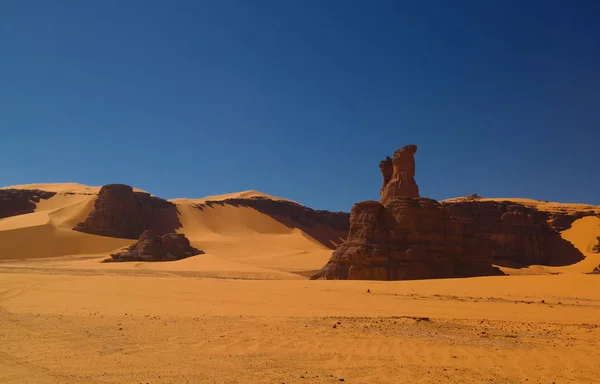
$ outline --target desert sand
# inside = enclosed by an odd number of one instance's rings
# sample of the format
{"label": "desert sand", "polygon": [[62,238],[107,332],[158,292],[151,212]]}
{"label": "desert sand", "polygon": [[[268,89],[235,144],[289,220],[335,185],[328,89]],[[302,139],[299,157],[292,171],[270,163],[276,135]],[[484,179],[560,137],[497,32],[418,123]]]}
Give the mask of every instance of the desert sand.
{"label": "desert sand", "polygon": [[[205,254],[174,262],[152,263],[100,263],[108,254],[134,242],[76,232],[70,229],[90,213],[98,188],[73,183],[12,186],[56,191],[57,195],[38,204],[34,213],[0,219],[0,383],[335,383],[392,383],[439,382],[462,383],[600,383],[600,276],[587,274],[600,263],[600,255],[589,252],[600,232],[600,218],[581,218],[561,234],[585,255],[584,261],[565,267],[532,266],[518,269],[502,268],[509,276],[390,282],[356,281],[309,281],[307,277],[326,263],[332,251],[298,228],[290,228],[253,208],[217,205],[200,211],[191,205],[208,200],[269,195],[251,191],[199,199],[175,199],[182,224],[181,231]],[[520,202],[541,205],[556,204],[529,200]]]}

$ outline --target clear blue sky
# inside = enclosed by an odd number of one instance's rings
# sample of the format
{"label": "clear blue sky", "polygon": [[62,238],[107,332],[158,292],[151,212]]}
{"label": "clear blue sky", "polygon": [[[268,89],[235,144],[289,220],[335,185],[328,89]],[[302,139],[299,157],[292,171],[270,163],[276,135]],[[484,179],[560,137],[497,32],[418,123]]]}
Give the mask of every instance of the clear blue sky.
{"label": "clear blue sky", "polygon": [[416,178],[423,196],[441,199],[475,193],[485,196],[518,197],[600,204],[600,0],[351,1],[339,0],[84,1],[4,0],[0,2],[0,185],[40,182],[127,183],[163,197],[195,197],[251,189],[289,198],[315,208],[349,211],[353,202],[379,198],[379,161],[404,144],[418,144]]}

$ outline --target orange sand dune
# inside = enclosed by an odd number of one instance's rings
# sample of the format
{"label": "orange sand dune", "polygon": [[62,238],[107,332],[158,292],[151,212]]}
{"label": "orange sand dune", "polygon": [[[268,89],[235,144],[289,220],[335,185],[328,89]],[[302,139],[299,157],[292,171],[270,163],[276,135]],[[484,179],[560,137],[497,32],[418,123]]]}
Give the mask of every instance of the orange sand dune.
{"label": "orange sand dune", "polygon": [[257,191],[253,190],[249,190],[245,191],[211,196],[196,199],[186,198],[178,198],[169,200],[175,203],[188,202],[192,202],[197,204],[206,202],[207,201],[220,201],[228,199],[242,199],[261,198],[265,198],[273,200],[295,202],[291,200],[278,197]]}
{"label": "orange sand dune", "polygon": [[[214,273],[220,277],[232,272],[238,277],[261,278],[274,278],[297,279],[300,273],[305,275],[322,267],[330,256],[331,250],[297,228],[290,228],[270,216],[246,207],[222,206],[207,207],[201,210],[193,206],[200,201],[230,198],[273,197],[256,191],[248,191],[239,193],[201,199],[175,199],[183,227],[178,230],[187,236],[196,247],[204,250],[210,255],[198,260],[167,263],[162,266],[152,265],[153,269],[191,270],[195,272]],[[83,254],[87,261],[83,264],[72,258],[68,258],[59,263],[61,267],[68,267],[68,263],[74,263],[77,268],[117,268],[99,262],[108,256],[110,252],[132,243],[130,240],[116,239],[85,234],[71,230],[78,223],[84,221],[91,211],[99,188],[72,183],[68,184],[31,184],[12,187],[17,188],[50,190],[58,193],[53,197],[39,202],[34,213],[11,217],[0,220],[0,260],[47,258]],[[99,255],[95,260],[88,260],[90,254]],[[36,239],[27,243],[24,239]]]}

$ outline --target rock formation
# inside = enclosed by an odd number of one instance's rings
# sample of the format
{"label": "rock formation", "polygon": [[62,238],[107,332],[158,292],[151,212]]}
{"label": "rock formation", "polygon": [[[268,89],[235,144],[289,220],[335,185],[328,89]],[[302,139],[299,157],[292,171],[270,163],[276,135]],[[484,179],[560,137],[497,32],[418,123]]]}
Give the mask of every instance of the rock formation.
{"label": "rock formation", "polygon": [[388,156],[385,160],[381,161],[379,166],[383,177],[383,184],[380,192],[381,202],[384,203],[398,197],[409,197],[414,198],[419,197],[419,191],[418,186],[414,178],[415,174],[415,163],[414,156],[417,150],[417,145],[408,145],[396,151],[395,151],[393,159]]}
{"label": "rock formation", "polygon": [[205,252],[192,247],[188,239],[183,234],[171,233],[160,235],[155,234],[152,230],[146,230],[141,235],[138,241],[130,246],[125,250],[115,254],[111,254],[111,258],[105,260],[105,262],[134,261],[171,261],[178,260],[204,253]]}
{"label": "rock formation", "polygon": [[466,234],[465,245],[467,252],[473,254],[478,253],[487,255],[492,258],[495,264],[511,266],[515,263],[522,265],[542,264],[547,265],[562,265],[571,264],[581,260],[584,256],[569,243],[561,238],[559,233],[548,223],[548,217],[547,213],[509,201],[498,202],[494,201],[466,201],[462,201],[442,204],[449,212],[451,216],[462,223]]}
{"label": "rock formation", "polygon": [[39,190],[13,189],[0,189],[0,219],[13,216],[31,213],[33,213],[36,207],[36,204],[42,199],[48,199],[52,197],[57,193]]}
{"label": "rock formation", "polygon": [[499,275],[503,273],[497,268],[493,267],[485,255],[467,253],[463,245],[465,235],[460,221],[451,218],[447,211],[436,201],[431,199],[399,197],[385,205],[374,201],[368,201],[355,204],[350,215],[350,232],[346,241],[335,250],[329,263],[312,278],[343,279],[399,280]]}
{"label": "rock formation", "polygon": [[291,201],[281,200],[274,200],[262,197],[254,197],[252,198],[234,198],[217,201],[207,201],[202,204],[195,205],[197,208],[202,209],[213,207],[215,205],[227,205],[249,207],[253,208],[260,212],[270,216],[291,228],[299,228],[312,237],[323,244],[328,247],[333,248],[333,242],[339,242],[339,238],[346,238],[349,228],[349,214],[344,212],[332,212],[324,210],[315,210]]}
{"label": "rock formation", "polygon": [[600,236],[599,236],[595,239],[597,240],[597,244],[595,244],[592,248],[591,252],[594,253],[600,253]]}
{"label": "rock formation", "polygon": [[131,186],[120,184],[110,184],[102,187],[94,204],[94,209],[89,215],[84,222],[77,224],[74,229],[82,232],[104,236],[133,239],[137,239],[145,230],[150,229],[159,234],[171,233],[181,226],[178,216],[176,205],[163,199],[152,196],[144,192],[134,192]]}
{"label": "rock formation", "polygon": [[369,201],[358,203],[353,206],[350,216],[350,231],[345,242],[335,250],[329,262],[312,279],[351,279],[400,280],[453,277],[463,277],[504,274],[498,269],[492,266],[488,255],[481,253],[471,253],[467,247],[469,234],[465,230],[462,221],[451,217],[449,210],[434,200],[419,197],[417,184],[414,180],[415,169],[414,156],[418,148],[414,145],[409,145],[395,152],[394,159],[388,158],[379,164],[384,181],[381,191],[381,202]]}

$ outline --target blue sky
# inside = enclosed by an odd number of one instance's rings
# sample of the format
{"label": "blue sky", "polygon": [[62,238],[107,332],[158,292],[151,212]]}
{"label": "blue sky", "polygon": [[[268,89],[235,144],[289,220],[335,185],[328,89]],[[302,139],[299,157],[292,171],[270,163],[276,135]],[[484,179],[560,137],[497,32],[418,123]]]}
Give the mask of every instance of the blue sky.
{"label": "blue sky", "polygon": [[80,182],[86,184],[127,183],[163,197],[196,197],[252,189],[292,199],[317,209],[348,210],[355,201],[377,199],[381,182],[378,161],[409,142],[418,145],[416,178],[423,196],[440,199],[475,193],[490,197],[526,197],[556,201],[600,204],[600,3],[594,0],[412,1],[265,0],[173,1],[120,0],[90,1],[51,1],[4,0],[0,8],[0,185],[46,182]]}

